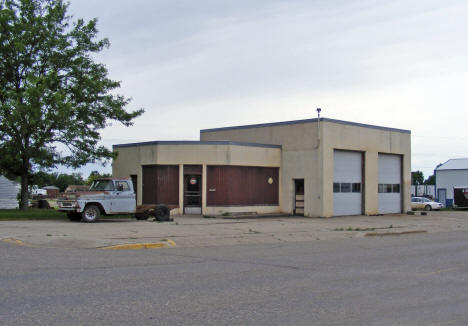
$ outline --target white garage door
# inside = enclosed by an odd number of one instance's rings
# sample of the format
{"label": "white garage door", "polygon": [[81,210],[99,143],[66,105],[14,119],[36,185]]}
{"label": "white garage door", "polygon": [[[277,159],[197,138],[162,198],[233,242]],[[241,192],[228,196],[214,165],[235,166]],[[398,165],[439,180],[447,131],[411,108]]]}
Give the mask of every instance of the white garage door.
{"label": "white garage door", "polygon": [[378,183],[379,213],[383,214],[394,213],[401,213],[401,156],[397,155],[379,154],[379,181]]}
{"label": "white garage door", "polygon": [[334,194],[333,198],[334,216],[349,215],[358,215],[362,214],[362,152],[343,151],[335,150],[334,153],[334,169],[333,190]]}

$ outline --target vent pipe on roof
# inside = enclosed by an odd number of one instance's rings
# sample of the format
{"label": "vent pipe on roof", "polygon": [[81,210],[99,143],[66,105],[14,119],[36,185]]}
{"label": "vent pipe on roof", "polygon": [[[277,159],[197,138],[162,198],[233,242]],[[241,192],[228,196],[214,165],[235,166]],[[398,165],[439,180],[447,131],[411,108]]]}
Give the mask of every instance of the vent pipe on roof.
{"label": "vent pipe on roof", "polygon": [[322,109],[320,108],[318,108],[316,109],[318,117],[317,120],[317,144],[315,148],[316,149],[318,149],[320,145],[320,114]]}

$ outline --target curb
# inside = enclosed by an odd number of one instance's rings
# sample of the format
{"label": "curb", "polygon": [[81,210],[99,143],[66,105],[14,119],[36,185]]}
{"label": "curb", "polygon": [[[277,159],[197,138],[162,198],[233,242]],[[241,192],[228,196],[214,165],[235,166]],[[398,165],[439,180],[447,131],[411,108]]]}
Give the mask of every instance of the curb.
{"label": "curb", "polygon": [[377,232],[367,233],[363,236],[385,236],[400,235],[413,234],[426,233],[429,231],[425,230],[415,230],[413,231],[394,232]]}
{"label": "curb", "polygon": [[168,248],[175,247],[176,243],[172,240],[167,240],[163,242],[147,243],[136,243],[126,244],[114,245],[102,247],[98,247],[97,249],[110,250],[132,250],[149,249]]}

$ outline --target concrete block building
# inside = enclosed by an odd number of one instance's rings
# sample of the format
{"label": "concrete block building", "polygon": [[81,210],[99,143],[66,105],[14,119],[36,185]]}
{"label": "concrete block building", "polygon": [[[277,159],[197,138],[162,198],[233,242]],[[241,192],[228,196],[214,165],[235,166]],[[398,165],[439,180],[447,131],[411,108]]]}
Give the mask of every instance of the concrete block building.
{"label": "concrete block building", "polygon": [[220,214],[238,212],[295,214],[314,217],[327,217],[345,215],[400,213],[409,209],[410,197],[411,131],[322,118],[200,130],[200,141],[160,141],[114,145],[114,151],[119,153],[113,164],[113,175],[118,176],[131,176],[137,191],[137,204],[162,203],[177,205],[179,214]]}

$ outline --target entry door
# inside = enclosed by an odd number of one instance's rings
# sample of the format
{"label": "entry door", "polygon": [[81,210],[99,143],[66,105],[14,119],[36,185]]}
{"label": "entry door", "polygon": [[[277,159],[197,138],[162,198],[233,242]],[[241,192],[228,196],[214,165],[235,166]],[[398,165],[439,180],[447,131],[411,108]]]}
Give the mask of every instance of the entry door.
{"label": "entry door", "polygon": [[295,202],[294,215],[304,215],[304,179],[296,179],[295,181],[294,179],[295,187]]}
{"label": "entry door", "polygon": [[438,189],[438,202],[443,203],[441,204],[446,205],[446,189]]}
{"label": "entry door", "polygon": [[201,214],[202,212],[201,208],[202,204],[202,198],[201,175],[184,175],[184,214]]}

